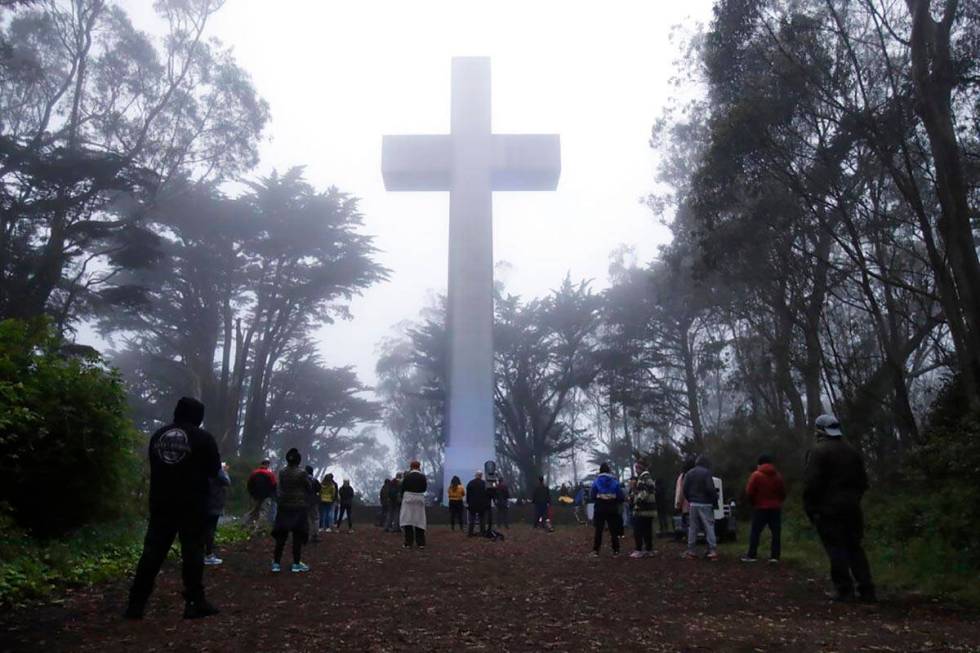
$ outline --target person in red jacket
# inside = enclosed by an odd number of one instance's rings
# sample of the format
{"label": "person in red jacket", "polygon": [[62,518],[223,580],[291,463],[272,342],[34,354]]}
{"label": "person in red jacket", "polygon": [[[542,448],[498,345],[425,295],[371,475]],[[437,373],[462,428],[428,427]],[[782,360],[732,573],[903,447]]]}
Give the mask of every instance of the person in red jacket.
{"label": "person in red jacket", "polygon": [[746,494],[753,508],[753,514],[747,554],[740,559],[744,562],[753,562],[757,560],[757,551],[761,534],[767,525],[771,533],[770,562],[778,562],[781,554],[781,510],[786,497],[785,485],[782,477],[773,464],[771,456],[764,454],[759,457],[757,469],[751,474],[746,489]]}

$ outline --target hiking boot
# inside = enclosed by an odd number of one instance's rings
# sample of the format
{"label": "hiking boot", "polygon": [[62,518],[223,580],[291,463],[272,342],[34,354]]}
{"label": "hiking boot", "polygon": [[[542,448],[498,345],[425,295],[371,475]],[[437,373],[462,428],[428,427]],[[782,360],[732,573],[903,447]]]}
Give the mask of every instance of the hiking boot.
{"label": "hiking boot", "polygon": [[739,558],[740,562],[749,563],[753,563],[758,561],[759,560],[755,557],[746,555],[744,555]]}
{"label": "hiking boot", "polygon": [[298,573],[307,572],[310,570],[309,566],[304,563],[300,562],[301,563],[296,563],[292,564],[291,568],[291,572]]}
{"label": "hiking boot", "polygon": [[186,619],[192,619],[203,618],[218,614],[220,610],[203,598],[195,601],[189,601],[185,604],[185,608],[183,616]]}
{"label": "hiking boot", "polygon": [[212,566],[221,565],[224,561],[213,554],[204,558],[204,565]]}
{"label": "hiking boot", "polygon": [[280,563],[276,562],[273,562],[271,566],[271,571],[274,573],[278,573],[281,571],[281,567]]}

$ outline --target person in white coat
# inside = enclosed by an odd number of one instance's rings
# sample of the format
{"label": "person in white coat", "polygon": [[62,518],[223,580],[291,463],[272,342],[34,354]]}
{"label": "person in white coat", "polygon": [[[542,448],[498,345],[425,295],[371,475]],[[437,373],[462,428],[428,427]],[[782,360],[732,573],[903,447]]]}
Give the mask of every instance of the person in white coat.
{"label": "person in white coat", "polygon": [[400,489],[402,499],[399,519],[399,523],[405,535],[404,548],[410,548],[414,545],[421,549],[425,547],[425,533],[427,525],[425,510],[425,493],[427,489],[427,479],[421,471],[419,461],[411,461],[409,471],[403,478]]}

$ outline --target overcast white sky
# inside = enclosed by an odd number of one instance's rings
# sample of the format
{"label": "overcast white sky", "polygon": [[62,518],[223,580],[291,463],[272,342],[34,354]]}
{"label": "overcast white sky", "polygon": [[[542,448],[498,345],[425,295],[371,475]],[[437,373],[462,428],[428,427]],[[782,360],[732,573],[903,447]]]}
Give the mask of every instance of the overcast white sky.
{"label": "overcast white sky", "polygon": [[[208,30],[232,48],[240,65],[250,73],[259,93],[270,103],[272,116],[258,174],[305,164],[309,181],[320,188],[332,185],[361,198],[366,232],[375,236],[380,262],[391,270],[391,280],[370,289],[352,304],[354,320],[321,330],[323,356],[329,365],[355,365],[363,382],[373,383],[377,344],[399,321],[414,318],[434,293],[445,291],[448,248],[448,193],[388,193],[381,177],[381,140],[383,134],[448,133],[450,103],[450,61],[453,56],[491,56],[494,131],[504,133],[557,133],[561,135],[562,173],[557,192],[496,193],[494,197],[494,248],[496,260],[511,265],[503,280],[510,291],[527,296],[543,295],[570,272],[573,279],[594,279],[596,289],[605,286],[610,252],[623,244],[634,246],[641,261],[651,258],[668,235],[639,199],[651,190],[655,154],[647,145],[651,125],[673,90],[668,83],[680,45],[670,40],[671,27],[709,20],[711,0],[599,2],[546,0],[438,1],[228,0]],[[155,27],[150,0],[124,1],[138,27],[152,31]]]}

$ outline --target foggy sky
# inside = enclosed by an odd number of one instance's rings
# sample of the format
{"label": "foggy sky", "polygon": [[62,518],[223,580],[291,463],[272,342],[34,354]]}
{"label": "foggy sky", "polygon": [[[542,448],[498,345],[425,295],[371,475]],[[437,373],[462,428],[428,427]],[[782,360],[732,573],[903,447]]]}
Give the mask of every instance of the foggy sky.
{"label": "foggy sky", "polygon": [[[671,27],[710,19],[710,0],[681,2],[459,1],[417,1],[229,0],[209,25],[208,34],[233,47],[238,63],[251,74],[259,94],[271,104],[271,119],[256,175],[305,164],[307,179],[319,190],[330,184],[361,198],[365,233],[375,236],[379,262],[391,270],[391,280],[370,289],[350,306],[355,320],[326,327],[319,332],[326,365],[355,365],[362,382],[373,384],[377,344],[396,322],[414,318],[436,292],[445,292],[448,248],[448,193],[388,193],[381,178],[381,139],[384,134],[449,133],[450,61],[453,56],[490,56],[492,65],[493,129],[499,133],[559,133],[562,146],[562,174],[557,192],[494,193],[494,259],[509,264],[500,278],[511,292],[530,297],[544,294],[570,272],[573,280],[591,278],[597,290],[605,286],[610,252],[623,244],[635,247],[640,261],[649,260],[669,235],[639,199],[653,189],[654,154],[647,145],[650,128],[673,89],[668,82],[681,47],[670,39]],[[123,3],[140,29],[158,31],[149,0],[127,0]]]}

